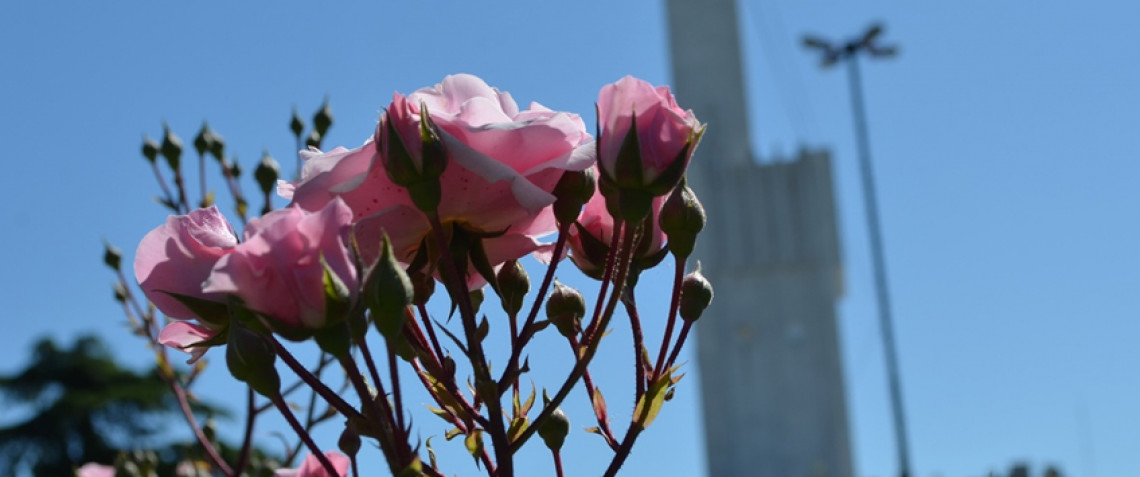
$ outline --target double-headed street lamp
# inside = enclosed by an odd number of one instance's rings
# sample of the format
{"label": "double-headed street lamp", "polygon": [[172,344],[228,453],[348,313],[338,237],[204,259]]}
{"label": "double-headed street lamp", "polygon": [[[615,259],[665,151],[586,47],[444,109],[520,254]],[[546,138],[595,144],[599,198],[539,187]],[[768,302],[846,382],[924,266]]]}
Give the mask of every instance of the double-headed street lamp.
{"label": "double-headed street lamp", "polygon": [[885,351],[891,404],[899,465],[899,476],[910,477],[910,459],[893,327],[875,186],[873,176],[861,80],[858,65],[858,55],[863,52],[873,57],[890,57],[897,53],[897,47],[875,44],[883,29],[880,25],[873,25],[861,36],[841,44],[834,44],[814,36],[806,36],[802,42],[806,47],[820,51],[822,55],[821,66],[826,68],[844,61],[848,68],[849,83],[859,156],[860,169],[872,256],[875,286],[883,343]]}

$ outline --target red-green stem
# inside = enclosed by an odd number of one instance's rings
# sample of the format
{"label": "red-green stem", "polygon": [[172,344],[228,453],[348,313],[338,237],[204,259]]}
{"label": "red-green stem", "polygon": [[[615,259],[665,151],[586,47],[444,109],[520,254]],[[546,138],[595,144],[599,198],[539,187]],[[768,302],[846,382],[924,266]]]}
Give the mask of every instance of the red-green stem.
{"label": "red-green stem", "polygon": [[355,418],[364,420],[364,416],[345,401],[334,391],[330,389],[322,382],[309,372],[279,341],[271,337],[267,340],[274,346],[275,352],[297,376],[316,392],[343,415],[350,419]]}
{"label": "red-green stem", "polygon": [[157,181],[164,194],[164,196],[168,203],[173,203],[173,197],[165,179],[156,161],[151,163]]}
{"label": "red-green stem", "polygon": [[207,195],[207,184],[205,162],[205,155],[200,153],[198,156],[199,158],[199,166],[200,186],[201,200],[204,205]]}
{"label": "red-green stem", "polygon": [[[591,342],[595,333],[599,326],[599,318],[601,314],[603,301],[610,281],[613,276],[614,268],[614,262],[618,256],[617,249],[619,239],[627,228],[624,224],[616,219],[613,228],[613,236],[611,240],[609,253],[606,261],[606,265],[595,306],[593,317],[590,323],[583,334],[583,340],[587,342]],[[629,232],[628,241],[632,242],[634,234]],[[624,282],[614,286],[624,286]],[[604,333],[604,327],[602,329]]]}
{"label": "red-green stem", "polygon": [[[560,224],[558,236],[553,251],[551,263],[548,267],[528,315],[521,328],[521,333],[517,340],[512,340],[512,353],[504,372],[499,381],[500,392],[506,389],[505,381],[518,372],[519,362],[523,350],[535,333],[533,327],[540,309],[546,298],[546,294],[553,280],[554,275],[567,241],[569,228],[573,223]],[[517,377],[513,380],[517,383]]]}
{"label": "red-green stem", "polygon": [[643,429],[635,422],[631,422],[630,426],[618,450],[606,471],[603,477],[611,477],[615,476],[631,452],[634,443]]}
{"label": "red-green stem", "polygon": [[564,473],[561,459],[559,450],[552,450],[552,453],[557,477],[564,477]]}
{"label": "red-green stem", "polygon": [[[601,341],[599,334],[587,342],[587,346],[582,356],[551,401],[545,405],[538,417],[520,435],[511,445],[511,452],[517,452],[553,412],[561,404],[583,374],[596,353]],[[604,330],[612,318],[625,283],[629,269],[633,242],[633,233],[624,235],[616,264],[615,281],[615,288],[604,310],[600,316],[596,316],[593,324],[598,329]],[[619,233],[619,226],[615,224],[615,235]],[[612,259],[607,261],[611,263],[615,263]],[[615,249],[611,249],[612,256]]]}
{"label": "red-green stem", "polygon": [[186,196],[184,179],[180,169],[174,169],[174,180],[179,197],[179,210],[188,214],[191,209]]}
{"label": "red-green stem", "polygon": [[626,288],[624,303],[626,307],[627,314],[630,318],[633,340],[635,372],[635,402],[639,401],[645,393],[646,384],[645,373],[645,365],[643,359],[644,341],[643,332],[632,288]]}
{"label": "red-green stem", "polygon": [[[452,418],[447,421],[465,434],[471,430],[464,421],[449,410],[442,400],[432,389],[431,383],[425,375],[420,365],[413,361],[412,366],[420,380],[440,409],[447,411]],[[490,474],[494,474],[496,468],[486,448],[484,448],[480,458],[486,468]],[[475,410],[468,404],[463,396],[457,393],[453,393],[453,397],[463,406],[466,412],[473,416],[479,417]]]}
{"label": "red-green stem", "polygon": [[234,476],[236,475],[232,469],[218,453],[216,448],[211,444],[199,426],[193,414],[184,389],[177,382],[177,378],[172,378],[169,382],[185,418],[189,424],[196,438],[202,446],[207,455],[217,468],[226,476]]}
{"label": "red-green stem", "polygon": [[[167,382],[175,396],[183,415],[196,439],[202,447],[214,466],[227,476],[235,476],[234,472],[220,455],[202,431],[194,416],[185,391],[173,369],[171,368],[166,346],[158,343],[157,338],[157,324],[153,313],[144,313],[139,303],[131,291],[121,270],[116,270],[121,287],[125,291],[127,300],[134,309],[145,333],[150,346],[167,371],[159,373],[160,377]],[[129,320],[130,309],[124,304],[124,312],[128,313]]]}
{"label": "red-green stem", "polygon": [[252,437],[256,415],[255,400],[254,391],[247,386],[247,416],[243,439],[238,458],[234,467],[235,471],[235,475],[242,475],[247,464],[252,445]]}
{"label": "red-green stem", "polygon": [[315,456],[330,476],[338,474],[334,466],[315,443],[312,438],[296,418],[281,396],[277,395],[271,399],[279,411],[309,449],[311,454]]}
{"label": "red-green stem", "polygon": [[428,337],[435,354],[435,358],[438,363],[442,363],[444,355],[429,315],[426,308],[426,303],[422,303],[417,306]]}
{"label": "red-green stem", "polygon": [[395,352],[392,346],[388,346],[387,351],[390,377],[392,384],[392,392],[395,416],[397,425],[400,430],[402,436],[408,430],[405,426],[404,410],[402,400],[402,396]]}
{"label": "red-green stem", "polygon": [[[411,462],[410,451],[403,429],[397,427],[381,381],[375,380],[374,385],[377,395],[373,396],[366,383],[355,361],[345,355],[340,361],[361,402],[363,407],[367,410],[366,415],[372,418],[368,421],[379,435],[378,440],[382,451],[385,455],[391,472],[395,475]],[[369,353],[364,352],[366,363],[371,360]]]}
{"label": "red-green stem", "polygon": [[666,368],[664,366],[669,344],[671,340],[676,321],[679,304],[681,286],[683,281],[685,259],[675,256],[675,260],[674,281],[670,307],[665,330],[656,363],[650,380],[655,380],[665,373]]}
{"label": "red-green stem", "polygon": [[[477,336],[477,327],[475,314],[466,285],[465,272],[466,264],[457,263],[449,252],[445,231],[437,213],[432,212],[429,217],[438,248],[441,252],[444,263],[443,269],[445,285],[451,289],[451,295],[458,303],[464,329],[477,389],[482,388],[481,383],[498,384],[491,377],[481,342]],[[493,445],[499,472],[491,475],[498,477],[513,477],[513,463],[501,410],[500,395],[497,390],[491,395],[482,397],[486,405],[489,424],[488,429]]]}
{"label": "red-green stem", "polygon": [[679,335],[676,343],[664,368],[666,370],[673,366],[686,340],[690,330],[694,322],[690,321],[685,321]]}
{"label": "red-green stem", "polygon": [[[599,426],[599,430],[603,432],[604,438],[613,450],[617,451],[617,442],[609,426],[608,420],[595,409],[595,413]],[[595,401],[595,396],[597,392],[588,369],[588,367],[583,373],[582,379],[588,395],[592,409]],[[567,339],[576,360],[578,359],[579,343],[576,337],[572,336]]]}

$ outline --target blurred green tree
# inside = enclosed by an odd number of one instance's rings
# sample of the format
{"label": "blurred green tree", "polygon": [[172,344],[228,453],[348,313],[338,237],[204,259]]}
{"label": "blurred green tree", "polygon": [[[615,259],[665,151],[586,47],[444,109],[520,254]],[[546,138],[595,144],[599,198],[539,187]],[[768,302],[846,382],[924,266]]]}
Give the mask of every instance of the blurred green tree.
{"label": "blurred green tree", "polygon": [[[142,374],[125,368],[115,362],[101,341],[96,336],[86,335],[77,338],[70,348],[60,348],[48,337],[35,343],[30,363],[25,368],[9,375],[0,376],[0,393],[9,409],[24,410],[25,419],[0,427],[0,475],[16,475],[28,471],[38,476],[70,476],[74,468],[88,462],[112,464],[122,450],[145,448],[158,450],[163,462],[172,464],[184,455],[173,455],[179,450],[186,451],[186,446],[169,444],[161,448],[155,444],[171,414],[180,409],[168,385],[158,376],[156,368]],[[200,415],[224,415],[225,411],[210,405],[196,404],[193,411]]]}

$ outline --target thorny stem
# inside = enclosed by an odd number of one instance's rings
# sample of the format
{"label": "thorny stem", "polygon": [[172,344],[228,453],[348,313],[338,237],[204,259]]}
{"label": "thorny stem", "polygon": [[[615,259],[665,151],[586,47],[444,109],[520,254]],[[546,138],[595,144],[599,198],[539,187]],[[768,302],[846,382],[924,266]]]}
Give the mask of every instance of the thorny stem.
{"label": "thorny stem", "polygon": [[168,382],[174,393],[184,416],[189,424],[196,438],[202,446],[210,459],[219,470],[224,474],[228,476],[234,476],[236,475],[232,469],[219,454],[217,450],[209,441],[199,426],[193,414],[184,389],[177,381],[177,378],[171,377]]}
{"label": "thorny stem", "polygon": [[[562,402],[584,373],[597,351],[601,341],[601,335],[599,334],[586,341],[587,346],[581,357],[559,390],[549,403],[545,405],[538,417],[520,435],[511,445],[511,452],[517,452]],[[595,322],[590,324],[592,328],[604,330],[612,318],[625,283],[630,264],[634,234],[630,233],[624,235],[616,263],[617,267],[614,280],[615,288],[604,310],[600,316],[595,317]],[[615,236],[620,235],[621,226],[619,222],[615,226]],[[615,248],[611,248],[611,255],[614,255]],[[615,263],[613,259],[608,263]]]}
{"label": "thorny stem", "polygon": [[[380,380],[374,383],[377,395],[373,397],[355,361],[348,357],[340,358],[341,364],[353,385],[365,409],[372,419],[364,421],[374,426],[374,430],[379,434],[378,441],[393,474],[396,474],[411,461],[402,429],[394,429],[394,420]],[[370,359],[366,356],[366,361]]]}
{"label": "thorny stem", "polygon": [[387,351],[390,377],[392,384],[392,394],[394,403],[394,410],[397,426],[401,435],[406,431],[404,413],[400,383],[395,352],[392,346],[387,346]]}
{"label": "thorny stem", "polygon": [[[477,327],[475,314],[466,285],[464,270],[467,265],[457,263],[449,252],[444,229],[438,214],[433,212],[429,217],[436,241],[444,261],[444,282],[451,290],[452,297],[457,300],[467,341],[477,389],[483,388],[482,384],[486,383],[494,386],[498,383],[491,378],[481,341],[477,337]],[[497,390],[482,398],[487,407],[488,429],[494,448],[499,471],[496,477],[513,477],[514,473],[511,454],[503,420],[499,393]]]}
{"label": "thorny stem", "polygon": [[276,397],[271,398],[274,404],[283,416],[309,449],[312,455],[316,457],[329,475],[338,475],[338,473],[333,465],[316,444],[289,408],[279,393]]}
{"label": "thorny stem", "polygon": [[[610,247],[610,253],[608,254],[602,280],[592,320],[583,334],[583,340],[587,342],[591,342],[599,324],[599,318],[601,314],[603,299],[606,295],[607,289],[613,274],[614,268],[614,260],[618,257],[616,252],[619,239],[626,228],[623,223],[615,221]],[[627,240],[632,242],[633,233],[628,233],[629,237]],[[619,284],[624,287],[624,282]],[[602,329],[604,333],[604,327]]]}
{"label": "thorny stem", "polygon": [[635,402],[640,400],[644,394],[646,385],[645,372],[645,365],[643,359],[644,341],[643,332],[640,321],[632,288],[626,288],[623,301],[626,307],[627,313],[630,319],[633,338],[635,373],[636,386],[635,387]]}
{"label": "thorny stem", "polygon": [[673,366],[686,340],[690,330],[694,322],[689,321],[685,321],[679,334],[678,339],[673,349],[662,373],[666,370]]}
{"label": "thorny stem", "polygon": [[418,306],[420,316],[422,320],[433,350],[434,350],[437,362],[442,363],[444,355],[429,315],[426,308],[426,304],[421,303]]}
{"label": "thorny stem", "polygon": [[214,465],[226,476],[235,476],[232,469],[206,437],[193,414],[186,393],[170,363],[166,347],[158,343],[156,334],[157,330],[153,313],[144,313],[139,303],[131,291],[121,270],[116,270],[121,287],[125,292],[127,301],[131,306],[124,305],[124,311],[127,315],[129,321],[133,321],[130,314],[130,306],[133,307],[150,346],[156,357],[162,365],[158,374],[172,389],[183,415],[196,439],[202,447]]}
{"label": "thorny stem", "polygon": [[614,477],[620,469],[624,462],[631,452],[633,445],[643,428],[635,422],[631,422],[630,426],[618,450],[606,471],[603,477]]}
{"label": "thorny stem", "polygon": [[247,386],[247,416],[243,440],[238,459],[234,467],[236,474],[240,476],[244,473],[248,460],[252,445],[252,436],[257,414],[255,404],[255,398],[253,389]]}
{"label": "thorny stem", "polygon": [[[442,400],[432,389],[431,384],[422,368],[417,362],[413,361],[412,366],[420,380],[440,409],[447,411],[451,418],[448,422],[453,425],[465,434],[470,431],[473,426],[468,427],[465,421],[455,414],[446,406]],[[494,474],[496,468],[485,446],[480,456],[480,458],[489,474]],[[465,412],[473,416],[478,416],[473,408],[469,405],[461,394],[453,393],[453,397],[464,407]]]}
{"label": "thorny stem", "polygon": [[364,419],[364,416],[345,401],[334,391],[330,389],[322,382],[314,376],[302,365],[296,359],[279,341],[272,337],[267,340],[273,345],[275,352],[297,376],[301,379],[344,416],[349,419]]}
{"label": "thorny stem", "polygon": [[666,326],[657,360],[650,380],[655,380],[661,376],[666,370],[664,366],[669,344],[672,337],[673,330],[675,326],[680,296],[681,287],[683,280],[685,260],[675,256],[675,264],[674,281],[670,307]]}
{"label": "thorny stem", "polygon": [[[613,450],[617,450],[617,442],[609,426],[609,421],[594,408],[596,417],[599,425],[599,430],[603,432],[603,436]],[[582,379],[588,395],[592,408],[595,400],[597,392],[588,369],[585,369]],[[572,336],[568,339],[576,360],[578,359],[579,343],[576,337]]]}

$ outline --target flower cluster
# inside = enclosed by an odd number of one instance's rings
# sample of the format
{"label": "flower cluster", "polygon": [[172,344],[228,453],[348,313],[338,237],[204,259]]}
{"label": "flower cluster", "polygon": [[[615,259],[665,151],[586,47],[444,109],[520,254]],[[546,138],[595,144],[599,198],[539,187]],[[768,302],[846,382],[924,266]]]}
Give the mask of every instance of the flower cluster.
{"label": "flower cluster", "polygon": [[[274,364],[278,356],[350,423],[345,432],[358,443],[348,456],[322,452],[307,440],[312,455],[294,475],[344,475],[362,436],[375,439],[395,475],[440,475],[435,466],[422,464],[411,444],[398,393],[390,400],[372,398],[349,349],[367,346],[362,337],[370,323],[383,335],[391,352],[412,364],[440,408],[436,413],[467,438],[470,452],[495,476],[512,475],[511,454],[537,431],[556,455],[569,425],[558,405],[587,369],[620,297],[629,296],[639,274],[674,253],[677,269],[666,332],[656,364],[635,362],[638,396],[631,429],[647,428],[673,384],[673,363],[690,327],[711,299],[711,289],[698,272],[682,277],[695,237],[704,224],[704,211],[682,178],[705,127],[678,104],[669,90],[629,76],[602,88],[597,104],[598,139],[592,138],[578,114],[554,111],[535,102],[521,110],[513,98],[472,75],[456,75],[407,95],[396,93],[367,141],[356,149],[306,150],[298,181],[277,181],[277,193],[291,204],[249,221],[240,236],[215,206],[171,217],[143,238],[136,253],[135,275],[146,297],[171,320],[156,340],[200,358],[210,347],[225,346],[230,372],[287,413]],[[520,356],[531,337],[553,323],[574,347],[577,364],[559,391],[532,422],[519,399]],[[536,321],[540,300],[527,314],[521,302],[531,283],[517,260],[531,254],[550,266],[538,291],[541,299],[550,289],[555,266],[566,255],[587,275],[603,282],[596,313],[591,317],[579,292],[556,282],[546,307],[549,321]],[[313,340],[343,366],[361,396],[356,406],[322,389],[319,380],[294,363],[277,337],[295,341]],[[462,340],[450,334],[469,360],[474,378],[470,399],[462,393],[451,356],[444,352],[424,305],[439,282],[462,318]],[[499,296],[510,323],[510,358],[501,374],[493,376],[481,343],[489,325],[478,320],[476,295],[487,285]],[[614,473],[630,450],[610,431],[603,401],[598,411],[599,432],[616,451]],[[685,326],[674,343],[671,332],[679,309]],[[499,402],[509,389],[516,403],[509,414]],[[638,340],[642,339],[636,312],[629,313]],[[483,451],[482,434],[489,436],[493,451]],[[259,176],[264,191],[272,186]]]}

